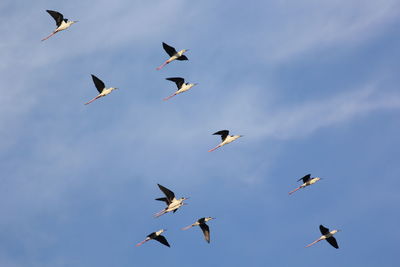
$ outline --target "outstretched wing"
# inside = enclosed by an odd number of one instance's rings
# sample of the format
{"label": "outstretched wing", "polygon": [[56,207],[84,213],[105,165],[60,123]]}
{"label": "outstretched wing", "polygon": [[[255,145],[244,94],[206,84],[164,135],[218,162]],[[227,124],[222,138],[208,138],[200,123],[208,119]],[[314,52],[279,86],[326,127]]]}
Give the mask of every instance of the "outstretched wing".
{"label": "outstretched wing", "polygon": [[311,179],[311,174],[308,174],[306,175],[298,180],[298,181],[303,180],[303,183],[305,183]]}
{"label": "outstretched wing", "polygon": [[330,232],[328,228],[326,228],[322,225],[319,226],[321,234],[324,235],[328,234]]}
{"label": "outstretched wing", "polygon": [[223,142],[228,135],[229,135],[229,131],[227,130],[223,130],[213,133],[213,135],[221,135],[221,138]]}
{"label": "outstretched wing", "polygon": [[166,205],[169,205],[170,204],[167,198],[158,198],[154,200],[162,201],[166,203]]}
{"label": "outstretched wing", "polygon": [[181,61],[185,60],[188,60],[188,58],[184,55],[183,55],[179,57],[178,56],[177,60]]}
{"label": "outstretched wing", "polygon": [[181,88],[184,82],[184,79],[180,77],[173,77],[169,78],[166,78],[166,80],[168,80],[176,83],[176,84],[178,88],[178,90]]}
{"label": "outstretched wing", "polygon": [[163,47],[164,49],[170,57],[171,57],[177,53],[177,52],[174,47],[172,47],[163,42],[162,45],[163,43]]}
{"label": "outstretched wing", "polygon": [[60,13],[56,11],[48,10],[46,10],[54,19],[56,22],[57,27],[59,27],[61,24],[63,20],[63,15]]}
{"label": "outstretched wing", "polygon": [[170,247],[170,246],[168,242],[164,236],[160,235],[154,238],[154,239],[163,244],[166,246]]}
{"label": "outstretched wing", "polygon": [[92,74],[92,76],[91,74],[94,83],[99,93],[101,93],[105,87],[105,84],[98,78]]}
{"label": "outstretched wing", "polygon": [[205,239],[209,244],[210,242],[210,233],[208,225],[204,223],[205,224],[200,224],[200,228],[202,229]]}
{"label": "outstretched wing", "polygon": [[172,202],[172,201],[175,197],[174,193],[170,190],[159,184],[157,184],[160,189],[165,195],[167,199],[170,202],[168,203]]}
{"label": "outstretched wing", "polygon": [[339,247],[335,238],[333,236],[328,238],[327,237],[326,241],[335,248],[338,249]]}

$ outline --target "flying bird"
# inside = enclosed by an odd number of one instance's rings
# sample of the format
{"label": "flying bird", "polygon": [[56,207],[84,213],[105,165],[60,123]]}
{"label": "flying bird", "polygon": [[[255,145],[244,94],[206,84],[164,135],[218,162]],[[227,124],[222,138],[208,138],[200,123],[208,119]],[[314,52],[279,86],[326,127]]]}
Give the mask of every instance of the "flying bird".
{"label": "flying bird", "polygon": [[309,247],[313,245],[322,240],[325,240],[331,245],[335,248],[338,249],[339,247],[336,240],[333,236],[335,234],[341,230],[335,230],[329,231],[329,229],[324,227],[325,226],[321,225],[319,227],[322,235],[320,238],[305,247]]}
{"label": "flying bird", "polygon": [[42,40],[42,41],[46,40],[58,32],[59,32],[68,28],[73,24],[79,21],[69,21],[68,19],[64,18],[62,14],[56,11],[48,10],[46,10],[54,19],[56,22],[57,28],[48,36],[43,39]]}
{"label": "flying bird", "polygon": [[156,200],[165,202],[167,206],[166,208],[159,212],[153,216],[158,217],[166,213],[173,211],[174,214],[181,206],[186,205],[187,205],[184,201],[189,198],[187,198],[183,197],[179,199],[176,199],[175,196],[174,192],[159,184],[157,184],[160,189],[165,195],[166,197],[161,198],[157,198]]}
{"label": "flying bird", "polygon": [[94,75],[93,74],[91,75],[94,83],[99,93],[96,97],[86,103],[85,104],[85,105],[89,104],[97,99],[107,95],[111,93],[114,90],[119,88],[112,88],[114,87],[108,88],[106,88],[104,82],[102,81]]}
{"label": "flying bird", "polygon": [[167,78],[165,79],[175,83],[178,89],[174,94],[163,99],[165,101],[171,98],[176,95],[187,91],[197,84],[198,83],[185,83],[184,78],[178,77],[170,77],[172,78]]}
{"label": "flying bird", "polygon": [[212,134],[215,135],[221,135],[222,142],[217,146],[214,148],[209,150],[208,152],[211,152],[221,147],[234,141],[240,137],[242,137],[242,135],[229,135],[229,131],[227,130],[222,130]]}
{"label": "flying bird", "polygon": [[156,68],[158,71],[166,65],[175,60],[180,60],[180,61],[184,60],[188,60],[188,58],[184,55],[183,54],[190,49],[183,49],[178,52],[177,52],[175,48],[170,46],[163,42],[163,47],[166,52],[170,57],[169,59],[165,61],[162,65]]}
{"label": "flying bird", "polygon": [[169,243],[163,235],[160,235],[165,231],[166,231],[165,229],[161,229],[161,230],[152,233],[147,236],[146,239],[141,242],[135,245],[137,246],[137,247],[141,245],[150,240],[155,240],[161,243],[166,246],[170,247]]}
{"label": "flying bird", "polygon": [[200,227],[203,232],[205,240],[209,243],[210,243],[210,233],[209,226],[205,223],[216,218],[208,217],[204,217],[202,218],[201,218],[194,223],[190,225],[183,228],[182,229],[182,230],[186,230],[191,228],[192,227],[196,226],[200,226]]}
{"label": "flying bird", "polygon": [[308,174],[298,180],[299,181],[303,180],[303,184],[297,188],[290,192],[288,193],[291,194],[295,192],[300,189],[313,184],[322,179],[318,177],[315,177],[311,178],[311,174]]}

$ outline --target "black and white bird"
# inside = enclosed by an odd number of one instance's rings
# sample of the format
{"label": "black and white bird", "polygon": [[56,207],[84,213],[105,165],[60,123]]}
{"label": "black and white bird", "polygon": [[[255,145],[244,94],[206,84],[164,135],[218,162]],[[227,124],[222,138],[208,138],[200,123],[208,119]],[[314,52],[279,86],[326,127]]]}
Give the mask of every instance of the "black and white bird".
{"label": "black and white bird", "polygon": [[185,83],[185,82],[184,78],[178,77],[170,77],[172,78],[167,78],[165,79],[175,83],[178,89],[175,93],[163,99],[165,101],[171,98],[176,95],[187,91],[197,84],[198,83]]}
{"label": "black and white bird", "polygon": [[208,152],[211,152],[223,146],[232,142],[241,137],[243,136],[241,135],[229,135],[229,131],[227,130],[222,130],[212,134],[215,135],[220,135],[222,140],[222,141],[219,145],[214,148],[209,150]]}
{"label": "black and white bird", "polygon": [[319,227],[322,235],[320,238],[305,247],[309,247],[313,245],[322,240],[325,240],[331,245],[335,248],[338,249],[339,247],[336,240],[333,236],[335,234],[341,230],[335,230],[329,231],[329,229],[324,227],[325,226],[321,225]]}
{"label": "black and white bird", "polygon": [[165,61],[162,65],[156,68],[158,71],[166,65],[175,60],[183,61],[184,60],[188,60],[188,58],[184,55],[183,54],[190,49],[183,49],[178,52],[176,50],[174,47],[170,46],[163,42],[163,47],[166,52],[170,57],[169,59]]}
{"label": "black and white bird", "polygon": [[192,227],[196,226],[200,226],[200,227],[203,232],[204,237],[207,242],[210,243],[210,233],[209,226],[205,223],[216,218],[208,217],[204,217],[199,219],[196,222],[190,225],[183,228],[182,229],[182,230],[186,230],[191,228]]}
{"label": "black and white bird", "polygon": [[91,75],[94,83],[99,93],[96,97],[86,103],[85,104],[85,105],[89,104],[97,99],[107,95],[111,93],[114,90],[119,88],[109,87],[111,88],[106,88],[104,82],[102,81],[94,75],[93,74]]}
{"label": "black and white bird", "polygon": [[187,205],[184,201],[189,198],[187,198],[183,197],[179,199],[176,199],[175,196],[174,192],[159,184],[157,184],[160,189],[165,195],[166,197],[161,198],[157,198],[156,200],[165,202],[167,206],[166,208],[159,212],[153,216],[158,217],[166,213],[173,211],[174,214],[181,206],[186,205]]}
{"label": "black and white bird", "polygon": [[308,174],[298,180],[299,181],[303,180],[303,184],[297,188],[290,192],[288,193],[291,194],[295,192],[300,189],[313,184],[317,182],[322,179],[319,177],[315,177],[311,178],[311,174]]}
{"label": "black and white bird", "polygon": [[48,10],[46,10],[54,19],[56,22],[57,28],[48,36],[42,39],[42,41],[46,40],[58,32],[59,32],[68,28],[73,24],[79,21],[69,21],[68,19],[64,18],[62,14],[56,11]]}
{"label": "black and white bird", "polygon": [[166,231],[165,229],[161,229],[161,230],[152,233],[147,236],[146,239],[141,242],[135,245],[138,246],[139,246],[150,240],[155,240],[161,243],[166,246],[170,247],[169,243],[163,235],[160,235],[165,231]]}

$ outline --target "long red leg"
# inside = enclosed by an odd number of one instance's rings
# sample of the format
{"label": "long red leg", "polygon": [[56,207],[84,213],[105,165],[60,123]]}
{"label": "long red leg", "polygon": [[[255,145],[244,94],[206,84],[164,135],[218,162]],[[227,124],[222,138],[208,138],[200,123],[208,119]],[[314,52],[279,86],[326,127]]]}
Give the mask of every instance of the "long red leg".
{"label": "long red leg", "polygon": [[208,152],[211,152],[219,148],[220,147],[222,146],[220,145],[219,145],[214,148],[209,150]]}
{"label": "long red leg", "polygon": [[319,239],[317,240],[306,246],[306,247],[310,247],[311,246],[322,240],[323,239]]}
{"label": "long red leg", "polygon": [[91,103],[97,99],[101,97],[102,96],[97,95],[99,96],[97,96],[91,100],[84,104],[87,105]]}
{"label": "long red leg", "polygon": [[161,216],[162,215],[166,213],[166,212],[167,211],[163,210],[159,212],[154,215],[155,218],[156,216],[156,218]]}
{"label": "long red leg", "polygon": [[172,94],[174,95],[171,95],[163,99],[165,101],[175,96],[177,94]]}
{"label": "long red leg", "polygon": [[182,230],[186,230],[191,228],[192,226],[193,228],[193,224],[188,226],[187,226],[183,228],[182,229]]}
{"label": "long red leg", "polygon": [[140,246],[146,242],[150,240],[151,239],[146,239],[141,242],[137,244],[136,243],[136,247]]}
{"label": "long red leg", "polygon": [[288,193],[291,194],[302,188],[301,186],[297,188],[290,192]]}
{"label": "long red leg", "polygon": [[162,69],[165,65],[169,64],[169,61],[164,62],[161,66],[160,66],[155,69],[158,70]]}
{"label": "long red leg", "polygon": [[48,36],[42,39],[41,41],[44,41],[48,39],[52,36],[58,32],[56,31],[55,31]]}

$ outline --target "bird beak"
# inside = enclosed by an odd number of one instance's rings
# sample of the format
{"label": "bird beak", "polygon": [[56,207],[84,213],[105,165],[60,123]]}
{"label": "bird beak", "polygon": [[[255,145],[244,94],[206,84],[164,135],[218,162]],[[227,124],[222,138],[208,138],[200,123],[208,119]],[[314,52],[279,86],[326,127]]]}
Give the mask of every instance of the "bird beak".
{"label": "bird beak", "polygon": [[198,85],[198,83],[194,83],[194,87],[196,85]]}
{"label": "bird beak", "polygon": [[73,21],[73,23],[76,23],[80,21],[78,21]]}

